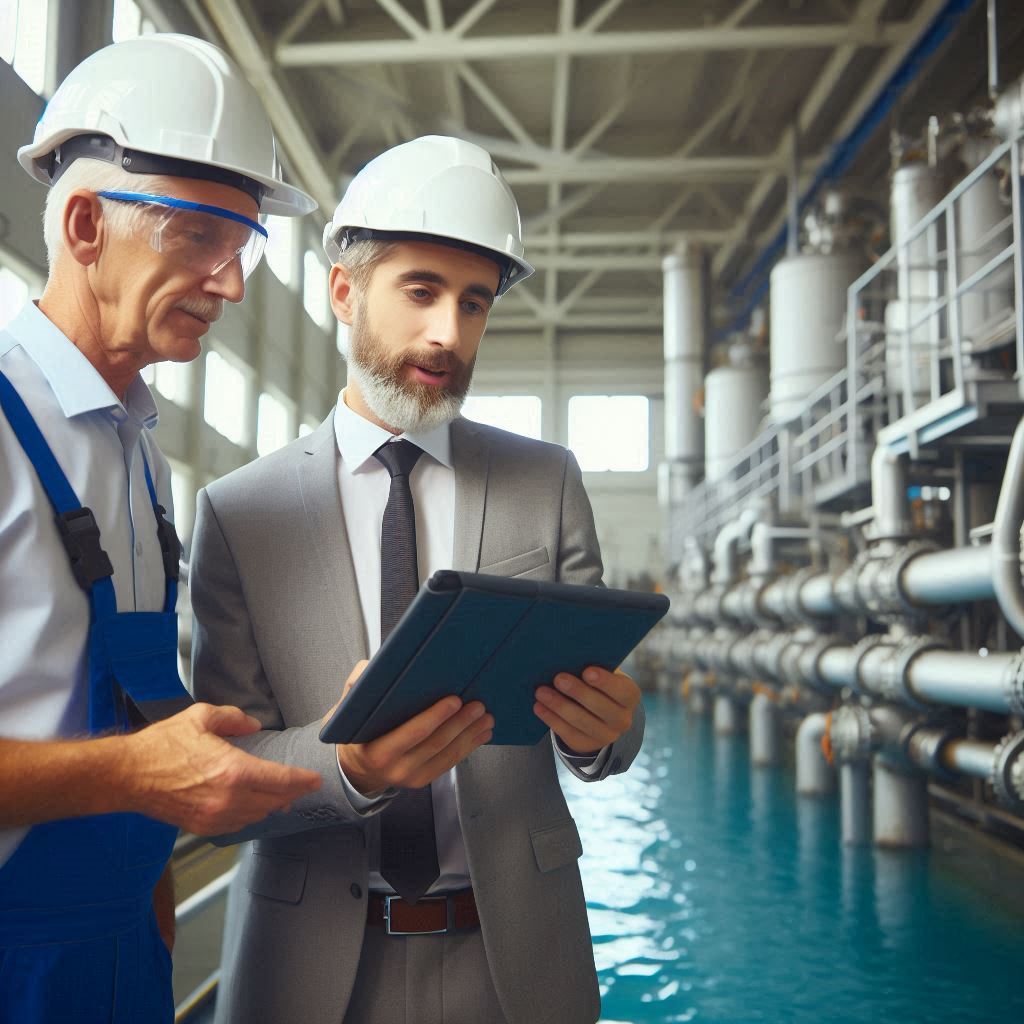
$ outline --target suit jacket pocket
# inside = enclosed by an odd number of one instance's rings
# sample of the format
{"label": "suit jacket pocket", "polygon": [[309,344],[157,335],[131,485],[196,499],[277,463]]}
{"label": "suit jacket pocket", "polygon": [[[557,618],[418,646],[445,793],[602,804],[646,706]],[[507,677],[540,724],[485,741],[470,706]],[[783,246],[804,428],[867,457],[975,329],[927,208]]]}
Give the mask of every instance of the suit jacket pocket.
{"label": "suit jacket pocket", "polygon": [[582,845],[575,821],[570,817],[548,826],[531,830],[531,839],[538,868],[542,872],[550,872],[576,860],[582,855]]}
{"label": "suit jacket pocket", "polygon": [[303,859],[264,854],[254,852],[251,856],[246,887],[253,893],[282,902],[297,904],[301,902],[309,863]]}
{"label": "suit jacket pocket", "polygon": [[546,546],[538,548],[479,568],[478,573],[485,574],[510,577],[524,574],[532,570],[548,564],[550,560]]}

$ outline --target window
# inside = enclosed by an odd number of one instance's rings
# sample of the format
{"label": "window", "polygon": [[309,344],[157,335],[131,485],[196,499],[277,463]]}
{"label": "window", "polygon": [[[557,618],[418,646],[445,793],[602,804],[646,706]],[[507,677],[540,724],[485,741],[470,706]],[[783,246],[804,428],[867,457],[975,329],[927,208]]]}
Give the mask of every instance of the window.
{"label": "window", "polygon": [[49,0],[5,0],[0,6],[0,57],[12,65],[16,73],[37,93],[41,94],[45,84]]}
{"label": "window", "polygon": [[193,524],[196,494],[194,484],[194,475],[188,466],[176,460],[168,459],[171,471],[171,488],[174,507],[174,520],[176,531],[183,542],[191,533]]}
{"label": "window", "polygon": [[247,418],[247,394],[248,386],[247,373],[217,351],[210,351],[206,357],[206,371],[204,405],[204,417],[207,423],[229,440],[243,447],[247,442],[249,434]]}
{"label": "window", "polygon": [[304,257],[303,301],[305,309],[314,322],[325,328],[329,326],[332,318],[327,297],[328,279],[327,271],[322,261],[313,250],[306,250]]}
{"label": "window", "polygon": [[462,408],[463,415],[470,419],[532,438],[540,439],[542,402],[538,396],[503,396],[481,395],[468,397]]}
{"label": "window", "polygon": [[317,424],[309,420],[305,420],[299,425],[298,432],[298,437],[303,437],[313,432],[319,424]]}
{"label": "window", "polygon": [[295,255],[296,241],[295,222],[293,218],[280,216],[268,216],[265,223],[268,235],[265,251],[265,256],[268,266],[281,283],[289,287],[295,287]]}
{"label": "window", "polygon": [[630,395],[572,396],[568,405],[569,448],[573,451],[583,471],[616,471],[637,472],[647,470],[649,463],[649,404],[646,396]]}
{"label": "window", "polygon": [[4,266],[0,271],[0,330],[4,327],[19,311],[29,298],[29,284],[22,277]]}
{"label": "window", "polygon": [[112,42],[120,42],[153,32],[156,28],[148,18],[144,18],[135,0],[114,0],[112,26]]}
{"label": "window", "polygon": [[146,367],[142,372],[143,379],[164,397],[183,407],[189,407],[191,403],[191,370],[189,364],[164,361]]}
{"label": "window", "polygon": [[294,412],[284,401],[267,392],[262,392],[259,398],[257,417],[257,451],[260,456],[268,454],[288,443],[294,436],[293,432]]}

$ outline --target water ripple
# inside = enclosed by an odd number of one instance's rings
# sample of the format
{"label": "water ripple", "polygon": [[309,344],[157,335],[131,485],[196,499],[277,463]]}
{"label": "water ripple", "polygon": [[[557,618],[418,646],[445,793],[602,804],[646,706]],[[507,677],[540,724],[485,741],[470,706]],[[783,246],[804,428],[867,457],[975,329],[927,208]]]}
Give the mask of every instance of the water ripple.
{"label": "water ripple", "polygon": [[603,1024],[670,1024],[687,1021],[733,1024],[897,1024],[971,1024],[1024,1020],[1019,978],[1024,959],[1024,909],[992,893],[1024,890],[1024,867],[958,832],[941,836],[931,851],[899,852],[841,847],[836,802],[796,799],[791,770],[751,769],[745,738],[714,737],[708,721],[686,718],[678,701],[647,697],[648,733],[644,748],[629,774],[590,786],[564,775],[567,797],[583,837],[582,869],[603,1003]]}

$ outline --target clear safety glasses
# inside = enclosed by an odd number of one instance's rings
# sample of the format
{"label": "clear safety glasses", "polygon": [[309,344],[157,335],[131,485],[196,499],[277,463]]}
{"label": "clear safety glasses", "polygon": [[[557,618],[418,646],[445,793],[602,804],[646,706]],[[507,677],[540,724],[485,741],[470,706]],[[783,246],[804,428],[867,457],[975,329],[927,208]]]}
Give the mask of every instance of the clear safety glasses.
{"label": "clear safety glasses", "polygon": [[152,248],[177,264],[203,277],[215,275],[234,261],[239,261],[243,278],[247,278],[259,263],[267,240],[267,231],[262,224],[227,209],[169,197],[125,191],[102,191],[97,194],[104,199],[141,205],[146,208],[148,240]]}

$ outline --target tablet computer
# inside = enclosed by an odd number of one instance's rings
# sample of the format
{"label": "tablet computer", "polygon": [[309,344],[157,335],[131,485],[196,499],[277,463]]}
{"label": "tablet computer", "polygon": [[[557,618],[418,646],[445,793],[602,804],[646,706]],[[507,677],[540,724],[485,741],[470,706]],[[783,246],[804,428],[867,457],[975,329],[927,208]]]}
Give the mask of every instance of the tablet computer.
{"label": "tablet computer", "polygon": [[550,684],[560,671],[578,676],[591,664],[614,671],[668,609],[669,602],[665,595],[447,571],[437,572],[423,585],[409,608],[321,731],[320,740],[330,743],[364,743],[380,737],[452,693],[466,702],[480,700],[495,718],[492,745],[534,745],[549,731],[533,711],[536,687]]}

